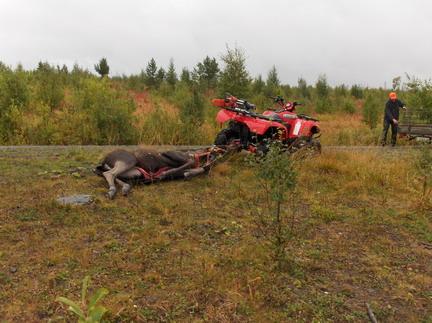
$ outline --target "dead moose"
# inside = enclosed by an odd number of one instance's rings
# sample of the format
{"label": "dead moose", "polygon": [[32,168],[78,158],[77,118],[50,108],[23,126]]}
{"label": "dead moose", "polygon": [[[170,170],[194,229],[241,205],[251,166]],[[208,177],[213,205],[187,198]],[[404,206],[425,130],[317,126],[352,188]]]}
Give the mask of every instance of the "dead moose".
{"label": "dead moose", "polygon": [[233,150],[226,147],[221,147],[213,146],[205,149],[190,151],[183,151],[175,150],[160,152],[144,148],[140,148],[132,152],[127,150],[119,149],[111,152],[106,155],[101,162],[95,169],[96,174],[104,177],[108,183],[109,187],[107,195],[112,200],[117,193],[116,183],[121,186],[123,195],[127,195],[130,191],[134,183],[142,183],[146,184],[164,180],[183,179],[188,179],[203,173],[209,171],[212,166]]}

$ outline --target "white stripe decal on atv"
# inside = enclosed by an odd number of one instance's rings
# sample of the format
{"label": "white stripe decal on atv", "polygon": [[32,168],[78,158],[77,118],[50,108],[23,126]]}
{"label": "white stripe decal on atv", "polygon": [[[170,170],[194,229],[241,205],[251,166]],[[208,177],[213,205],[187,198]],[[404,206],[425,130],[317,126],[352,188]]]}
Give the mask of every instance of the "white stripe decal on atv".
{"label": "white stripe decal on atv", "polygon": [[297,121],[293,131],[293,135],[296,135],[296,137],[299,133],[302,121],[301,123],[300,119],[299,121]]}

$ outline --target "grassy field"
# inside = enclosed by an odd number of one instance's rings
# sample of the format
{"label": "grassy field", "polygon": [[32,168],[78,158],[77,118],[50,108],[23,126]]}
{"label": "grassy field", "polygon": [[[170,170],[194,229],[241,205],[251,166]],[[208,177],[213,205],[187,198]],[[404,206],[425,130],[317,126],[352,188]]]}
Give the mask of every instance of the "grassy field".
{"label": "grassy field", "polygon": [[[210,175],[187,181],[169,182],[135,188],[128,198],[120,197],[110,202],[104,196],[106,189],[104,181],[91,173],[90,169],[102,155],[104,149],[86,150],[75,148],[58,152],[49,151],[44,154],[0,154],[0,322],[71,321],[73,317],[55,299],[60,295],[75,300],[79,299],[82,279],[88,274],[92,280],[92,288],[106,287],[111,291],[103,303],[109,309],[108,322],[146,321],[279,322],[283,321],[314,322],[367,322],[365,302],[370,304],[378,320],[384,322],[432,322],[432,200],[421,198],[421,181],[413,166],[416,152],[362,151],[337,151],[325,150],[321,156],[304,161],[298,166],[299,182],[296,191],[285,206],[295,216],[294,237],[287,249],[289,260],[284,268],[277,270],[272,261],[265,241],[257,228],[257,212],[263,208],[263,193],[254,179],[254,172],[241,155],[213,169]],[[77,207],[60,206],[55,201],[56,197],[75,193],[92,194],[96,200],[91,205]]]}

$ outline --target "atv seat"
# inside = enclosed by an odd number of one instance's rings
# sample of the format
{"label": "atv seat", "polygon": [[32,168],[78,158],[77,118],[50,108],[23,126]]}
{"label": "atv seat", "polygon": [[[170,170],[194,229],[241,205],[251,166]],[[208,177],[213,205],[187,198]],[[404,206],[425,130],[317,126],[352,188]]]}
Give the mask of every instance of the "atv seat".
{"label": "atv seat", "polygon": [[277,113],[273,112],[272,113],[265,115],[262,116],[271,121],[275,121],[278,122],[283,123],[283,121],[279,115]]}

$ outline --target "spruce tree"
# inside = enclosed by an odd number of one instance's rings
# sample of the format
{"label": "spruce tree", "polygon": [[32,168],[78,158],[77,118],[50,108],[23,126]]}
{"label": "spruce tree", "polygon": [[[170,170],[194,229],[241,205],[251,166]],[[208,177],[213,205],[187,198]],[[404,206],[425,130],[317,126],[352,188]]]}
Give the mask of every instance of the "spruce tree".
{"label": "spruce tree", "polygon": [[363,90],[361,86],[359,85],[353,84],[350,91],[352,96],[353,96],[357,99],[362,99],[363,97]]}
{"label": "spruce tree", "polygon": [[198,82],[203,86],[207,88],[207,89],[215,87],[217,83],[217,79],[219,71],[219,67],[217,62],[215,58],[211,58],[207,55],[201,63],[200,61],[194,69],[194,73]]}
{"label": "spruce tree", "polygon": [[156,82],[157,67],[156,62],[154,58],[151,58],[151,59],[148,64],[145,71],[145,83],[148,87],[153,88],[156,86],[157,80]]}
{"label": "spruce tree", "polygon": [[249,74],[246,68],[246,60],[245,55],[241,49],[237,48],[231,49],[227,46],[227,53],[221,57],[221,58],[225,65],[220,78],[219,86],[221,94],[230,93],[238,97],[247,98],[249,91],[250,79]]}
{"label": "spruce tree", "polygon": [[329,94],[329,87],[327,81],[327,79],[325,75],[320,75],[316,83],[316,89],[318,98],[323,99],[327,98]]}
{"label": "spruce tree", "polygon": [[108,76],[109,72],[109,68],[110,69],[106,58],[102,58],[99,62],[99,63],[94,66],[94,67],[96,71],[101,77]]}
{"label": "spruce tree", "polygon": [[308,86],[306,80],[303,78],[299,78],[298,81],[298,85],[299,95],[303,98],[310,98],[310,94]]}
{"label": "spruce tree", "polygon": [[254,94],[261,94],[263,91],[265,86],[265,82],[263,80],[261,75],[257,75],[259,76],[253,81],[252,87]]}
{"label": "spruce tree", "polygon": [[180,77],[180,81],[185,84],[190,85],[191,83],[191,78],[190,71],[186,68],[184,67],[182,70]]}
{"label": "spruce tree", "polygon": [[165,70],[161,67],[160,67],[157,72],[156,77],[156,87],[158,88],[165,79],[165,74],[166,76]]}
{"label": "spruce tree", "polygon": [[175,86],[176,82],[178,81],[173,59],[170,59],[170,61],[168,69],[166,75],[166,79],[167,83],[171,85],[171,86]]}
{"label": "spruce tree", "polygon": [[269,71],[266,82],[266,93],[264,93],[268,96],[271,96],[275,95],[279,93],[279,89],[280,83],[277,72],[276,67],[273,65],[272,69]]}

